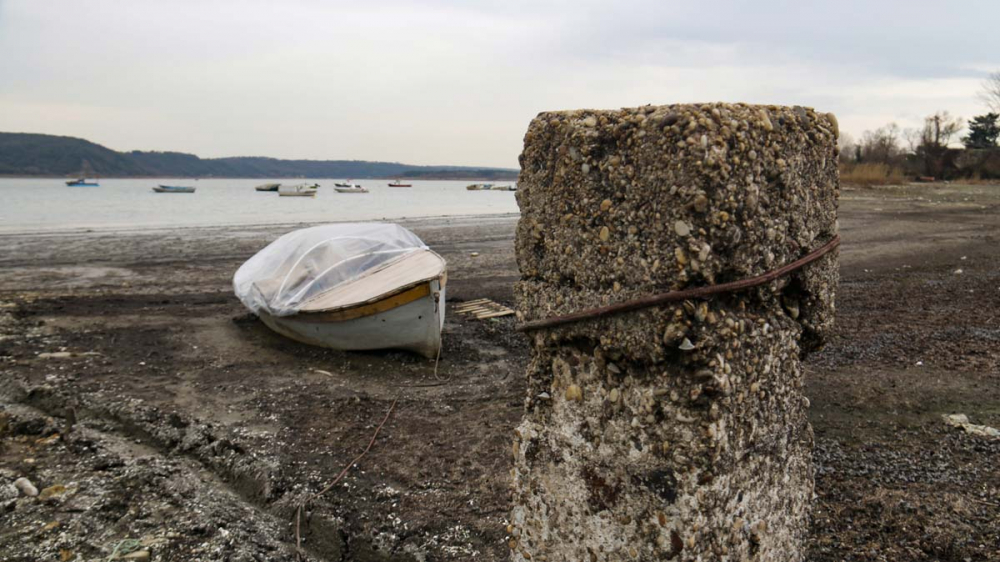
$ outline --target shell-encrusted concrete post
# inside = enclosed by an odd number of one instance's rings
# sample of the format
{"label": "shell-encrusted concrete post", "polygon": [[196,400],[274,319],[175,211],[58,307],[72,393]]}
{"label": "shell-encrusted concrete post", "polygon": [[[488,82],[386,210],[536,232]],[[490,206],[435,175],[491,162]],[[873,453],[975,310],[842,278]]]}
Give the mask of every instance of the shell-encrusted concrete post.
{"label": "shell-encrusted concrete post", "polygon": [[[760,287],[531,331],[532,349],[525,414],[514,439],[514,497],[510,530],[513,560],[584,561],[646,560],[800,562],[813,489],[812,444],[800,359],[819,344],[832,322],[838,273],[836,252]],[[839,181],[836,152],[837,122],[833,116],[802,107],[707,104],[543,113],[533,120],[526,135],[517,197],[522,213],[517,229],[516,252],[522,277],[516,288],[520,322],[536,321],[657,294],[756,277],[797,260],[835,238]]]}

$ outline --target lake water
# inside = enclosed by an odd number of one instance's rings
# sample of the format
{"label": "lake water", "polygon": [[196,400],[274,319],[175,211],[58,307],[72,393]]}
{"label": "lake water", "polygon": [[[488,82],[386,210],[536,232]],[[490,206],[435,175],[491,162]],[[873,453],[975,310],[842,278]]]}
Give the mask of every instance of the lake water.
{"label": "lake water", "polygon": [[[518,213],[513,191],[469,191],[464,188],[472,181],[412,181],[413,188],[389,188],[386,180],[354,180],[371,191],[365,194],[345,194],[334,192],[334,180],[270,179],[101,179],[99,187],[70,187],[61,179],[34,179],[0,178],[0,232],[8,233],[58,230],[299,223],[392,219],[439,216]],[[289,185],[303,183],[320,183],[316,197],[280,197],[274,192],[255,192],[254,186],[278,182]],[[158,184],[192,186],[197,188],[194,194],[154,193],[151,188]],[[514,182],[496,182],[501,186]]]}

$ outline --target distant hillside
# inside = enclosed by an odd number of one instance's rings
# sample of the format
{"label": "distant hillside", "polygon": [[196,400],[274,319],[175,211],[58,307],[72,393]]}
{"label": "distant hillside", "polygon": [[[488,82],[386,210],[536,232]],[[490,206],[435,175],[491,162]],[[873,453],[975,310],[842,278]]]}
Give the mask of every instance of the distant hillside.
{"label": "distant hillside", "polygon": [[296,177],[313,178],[375,178],[396,177],[436,179],[476,179],[515,180],[519,171],[514,169],[449,166],[417,166],[398,163],[345,160],[286,160],[262,157],[234,157],[203,159],[195,155],[176,152],[118,152],[82,139],[39,134],[15,133],[0,133],[0,175],[49,176],[72,176],[81,175],[107,177],[207,177],[266,178]]}

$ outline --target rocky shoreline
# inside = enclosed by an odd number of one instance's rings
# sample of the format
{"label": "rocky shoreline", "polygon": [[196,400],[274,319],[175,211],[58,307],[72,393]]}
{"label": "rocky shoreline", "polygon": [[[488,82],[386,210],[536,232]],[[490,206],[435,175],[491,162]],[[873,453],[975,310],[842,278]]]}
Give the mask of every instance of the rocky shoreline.
{"label": "rocky shoreline", "polygon": [[[511,437],[522,415],[528,345],[509,319],[481,322],[451,313],[455,303],[485,297],[510,306],[516,274],[511,216],[411,221],[406,224],[449,261],[449,307],[441,366],[435,378],[433,363],[401,353],[340,353],[301,346],[272,334],[244,310],[230,291],[231,272],[286,226],[4,236],[6,252],[0,255],[0,551],[2,560],[106,560],[113,554],[152,560],[292,560],[295,556],[294,512],[303,497],[327,485],[365,446],[394,399],[399,401],[371,451],[336,488],[313,504],[304,522],[303,556],[316,560],[508,560],[509,552]],[[1000,558],[998,441],[961,432],[941,421],[941,414],[964,413],[975,423],[1000,428],[1000,362],[995,239],[1000,236],[1000,196],[988,187],[927,186],[845,192],[841,203],[842,265],[836,327],[826,347],[803,364],[815,439],[816,494],[806,559],[817,562],[876,560],[988,560]],[[10,492],[18,477],[30,480],[40,496]]]}

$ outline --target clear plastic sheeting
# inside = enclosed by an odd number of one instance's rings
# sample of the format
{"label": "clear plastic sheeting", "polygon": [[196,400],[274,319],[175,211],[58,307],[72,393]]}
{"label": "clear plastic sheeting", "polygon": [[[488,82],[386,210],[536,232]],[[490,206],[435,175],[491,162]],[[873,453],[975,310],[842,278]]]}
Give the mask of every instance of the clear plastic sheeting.
{"label": "clear plastic sheeting", "polygon": [[301,305],[336,287],[356,280],[371,270],[380,268],[415,251],[423,250],[427,248],[417,236],[407,229],[395,224],[383,223],[347,223],[313,227],[291,232],[282,236],[260,251],[241,266],[234,276],[233,283],[236,295],[249,309],[258,314],[263,312],[273,316],[288,316],[296,313]]}

